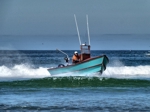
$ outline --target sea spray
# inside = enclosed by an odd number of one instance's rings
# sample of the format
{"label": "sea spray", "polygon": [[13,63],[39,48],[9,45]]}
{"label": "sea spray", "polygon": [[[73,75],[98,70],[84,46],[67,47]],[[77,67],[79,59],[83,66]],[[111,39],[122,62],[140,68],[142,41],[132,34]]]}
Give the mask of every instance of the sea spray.
{"label": "sea spray", "polygon": [[[38,78],[51,77],[56,77],[56,76],[51,76],[47,70],[47,68],[53,67],[57,67],[59,63],[63,63],[63,61],[64,55],[61,54],[55,51],[49,50],[47,51],[0,51],[0,58],[1,56],[0,63],[0,81],[7,80],[18,80],[27,78],[28,79]],[[126,78],[124,79],[133,78],[143,78],[147,79],[150,78],[150,64],[149,57],[145,57],[145,52],[147,51],[92,51],[92,55],[93,53],[95,57],[96,56],[100,54],[106,54],[109,58],[110,62],[106,68],[102,75],[96,74],[88,74],[88,75],[72,73],[61,74],[57,76],[57,77],[66,77],[70,76],[75,77],[75,76],[92,77],[97,77],[118,78]],[[73,51],[65,51],[71,58]]]}
{"label": "sea spray", "polygon": [[104,77],[117,78],[150,78],[150,66],[148,65],[143,66],[139,65],[141,66],[128,66],[114,67],[107,67],[107,69],[103,74]]}
{"label": "sea spray", "polygon": [[33,68],[28,65],[24,64],[20,64],[22,65],[16,65],[12,67],[2,66],[0,66],[0,72],[1,70],[0,75],[0,81],[7,80],[16,80],[28,78],[27,79],[35,78],[39,78],[50,77],[50,75],[47,70],[47,68],[40,67],[38,68]]}
{"label": "sea spray", "polygon": [[75,76],[88,77],[98,77],[115,78],[122,78],[126,79],[130,78],[139,79],[139,78],[150,79],[150,66],[147,65],[143,66],[130,66],[112,67],[107,67],[107,69],[101,75],[99,74],[83,74],[71,73],[61,74],[53,76],[50,75],[50,74],[45,67],[40,67],[36,68],[29,66],[31,65],[23,64],[19,64],[21,65],[16,65],[12,67],[2,66],[0,66],[0,81],[9,80],[17,80],[37,78],[52,77],[66,77],[70,76],[75,77]]}

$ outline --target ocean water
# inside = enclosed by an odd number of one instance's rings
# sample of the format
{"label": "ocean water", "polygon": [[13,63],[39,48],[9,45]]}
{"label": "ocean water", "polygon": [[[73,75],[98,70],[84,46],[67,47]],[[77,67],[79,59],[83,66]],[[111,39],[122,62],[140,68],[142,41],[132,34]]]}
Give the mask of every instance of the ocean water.
{"label": "ocean water", "polygon": [[[52,76],[48,73],[47,68],[54,67],[58,66],[58,64],[65,63],[63,54],[57,51],[5,51],[0,50],[0,112],[47,112],[51,111],[55,112],[93,112],[97,111],[106,112],[150,112],[150,60],[149,51],[125,51],[91,51],[92,57],[104,54],[108,56],[110,62],[107,66],[106,70],[102,75],[96,74],[87,75],[77,74],[62,75],[56,76]],[[69,56],[71,58],[74,51],[65,51]]]}

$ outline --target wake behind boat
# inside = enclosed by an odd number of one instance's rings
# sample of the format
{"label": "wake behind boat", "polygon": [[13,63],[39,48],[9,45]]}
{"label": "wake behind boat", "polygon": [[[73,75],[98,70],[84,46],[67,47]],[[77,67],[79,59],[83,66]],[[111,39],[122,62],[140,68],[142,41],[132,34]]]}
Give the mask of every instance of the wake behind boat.
{"label": "wake behind boat", "polygon": [[[87,28],[89,44],[88,46],[85,42],[85,44],[81,44],[81,40],[80,37],[77,23],[76,16],[74,15],[77,31],[79,39],[80,46],[81,52],[79,61],[81,62],[69,64],[66,65],[68,66],[63,66],[65,65],[61,64],[57,67],[53,68],[49,68],[48,70],[51,75],[56,75],[70,73],[85,74],[100,73],[102,74],[105,69],[106,71],[106,65],[108,64],[109,60],[107,56],[105,55],[103,55],[95,57],[91,57],[90,46],[90,37],[89,32],[88,19],[88,15],[87,18]],[[65,59],[67,63],[68,63],[69,59],[68,55],[62,51],[60,49],[59,51],[66,55],[66,58]]]}

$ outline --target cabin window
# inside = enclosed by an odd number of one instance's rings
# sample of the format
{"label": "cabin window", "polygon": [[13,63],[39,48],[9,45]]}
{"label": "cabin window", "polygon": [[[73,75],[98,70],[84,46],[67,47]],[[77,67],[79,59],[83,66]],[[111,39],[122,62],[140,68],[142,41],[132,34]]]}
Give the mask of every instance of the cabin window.
{"label": "cabin window", "polygon": [[88,45],[81,45],[81,54],[90,54],[90,46]]}

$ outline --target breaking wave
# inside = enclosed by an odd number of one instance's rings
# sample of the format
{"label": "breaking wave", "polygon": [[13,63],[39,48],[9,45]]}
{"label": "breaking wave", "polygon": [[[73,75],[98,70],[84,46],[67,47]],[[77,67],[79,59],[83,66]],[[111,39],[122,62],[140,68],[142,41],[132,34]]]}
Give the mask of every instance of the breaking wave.
{"label": "breaking wave", "polygon": [[139,87],[149,87],[150,83],[150,66],[130,66],[112,67],[107,67],[107,70],[101,75],[92,74],[87,76],[84,76],[80,74],[75,74],[73,73],[67,76],[68,75],[61,74],[58,76],[51,76],[47,70],[48,69],[43,67],[35,68],[28,65],[22,64],[20,65],[16,65],[12,67],[2,66],[0,66],[0,87],[39,87],[37,88],[42,87],[115,87],[113,86],[122,87],[126,87],[130,86]]}
{"label": "breaking wave", "polygon": [[104,77],[119,78],[150,78],[150,66],[146,65],[144,66],[128,66],[114,67],[107,67],[107,69],[103,74]]}
{"label": "breaking wave", "polygon": [[[25,64],[19,64],[21,65],[16,65],[12,67],[2,66],[0,66],[0,81],[8,80],[12,80],[27,79],[40,78],[51,77],[51,76],[47,70],[48,69],[43,67],[35,68]],[[136,79],[145,78],[150,78],[150,66],[146,65],[144,66],[128,66],[114,67],[110,67],[112,66],[107,67],[106,71],[104,71],[102,75],[97,74],[97,75],[94,74],[88,75],[89,77],[92,76],[100,77],[115,78],[138,78]],[[72,73],[73,74],[61,74],[57,77],[75,76],[84,76],[80,74],[76,74]],[[55,77],[57,76],[52,76]]]}
{"label": "breaking wave", "polygon": [[38,68],[34,68],[28,65],[24,64],[19,64],[21,65],[16,65],[12,67],[2,66],[0,66],[0,81],[5,80],[14,80],[23,79],[36,78],[40,78],[49,77],[50,75],[47,70],[47,68],[40,67]]}

